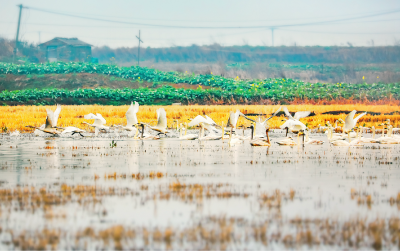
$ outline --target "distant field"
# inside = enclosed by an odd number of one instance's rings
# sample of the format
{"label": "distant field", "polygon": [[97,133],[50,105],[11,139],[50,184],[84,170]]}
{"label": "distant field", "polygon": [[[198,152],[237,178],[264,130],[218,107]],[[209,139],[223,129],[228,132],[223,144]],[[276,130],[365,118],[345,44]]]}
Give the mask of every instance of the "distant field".
{"label": "distant field", "polygon": [[[361,111],[366,111],[371,113],[361,118],[359,124],[365,126],[374,126],[379,128],[378,124],[390,118],[392,125],[397,126],[400,121],[399,106],[380,105],[376,106],[358,105],[327,105],[323,106],[313,105],[291,105],[287,108],[292,112],[309,110],[314,112],[316,116],[311,116],[301,120],[311,128],[316,128],[319,124],[323,125],[328,121],[333,124],[336,120],[340,118],[344,119],[346,115],[343,111],[350,111],[354,109]],[[194,105],[192,106],[165,106],[168,120],[168,127],[176,127],[176,119],[181,123],[189,122],[189,119],[199,115],[207,115],[214,119],[217,124],[222,125],[226,125],[230,111],[235,111],[238,109],[246,114],[266,114],[259,117],[262,119],[277,110],[279,106],[242,105],[224,106],[206,106]],[[32,125],[39,126],[45,123],[46,117],[46,109],[49,108],[55,111],[56,106],[7,106],[5,107],[0,107],[0,120],[1,132],[8,132],[16,130],[23,132],[30,132],[33,130],[25,127],[27,125]],[[107,125],[111,125],[126,124],[125,114],[129,106],[112,106],[82,105],[80,106],[63,106],[58,123],[61,126],[75,126],[89,131],[92,130],[81,122],[85,121],[82,116],[89,113],[101,113],[107,121]],[[155,125],[157,120],[156,117],[156,110],[161,106],[141,106],[137,116],[139,121]],[[276,117],[270,120],[269,124],[271,128],[277,128],[284,123],[281,117]],[[239,125],[249,126],[250,122],[240,118]],[[342,113],[336,115],[322,114],[323,112],[342,111]],[[258,115],[251,118],[257,119]]]}
{"label": "distant field", "polygon": [[167,72],[144,67],[120,67],[113,65],[107,65],[83,63],[61,63],[16,65],[12,64],[0,63],[0,96],[0,103],[4,105],[52,105],[58,103],[70,105],[79,104],[123,105],[135,100],[145,105],[159,104],[166,105],[177,102],[185,104],[208,104],[212,105],[221,104],[231,105],[240,104],[295,104],[302,103],[321,104],[348,103],[379,104],[398,103],[400,99],[400,89],[398,83],[385,83],[381,82],[352,84],[343,82],[333,83],[322,82],[312,83],[289,78],[242,79],[238,76],[234,78],[229,78],[217,75],[212,72],[206,75],[175,72]]}

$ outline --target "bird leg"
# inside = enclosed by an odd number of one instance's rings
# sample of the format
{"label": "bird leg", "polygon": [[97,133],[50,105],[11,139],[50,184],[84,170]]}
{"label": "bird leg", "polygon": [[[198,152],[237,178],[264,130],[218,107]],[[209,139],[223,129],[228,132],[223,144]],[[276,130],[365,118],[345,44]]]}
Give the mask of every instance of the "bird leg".
{"label": "bird leg", "polygon": [[141,124],[142,129],[141,133],[141,137],[143,140],[144,136],[144,124]]}
{"label": "bird leg", "polygon": [[270,140],[269,136],[268,132],[269,134],[269,129],[270,128],[266,129],[266,134],[268,143],[270,144]]}
{"label": "bird leg", "polygon": [[288,127],[286,127],[286,138],[288,134]]}

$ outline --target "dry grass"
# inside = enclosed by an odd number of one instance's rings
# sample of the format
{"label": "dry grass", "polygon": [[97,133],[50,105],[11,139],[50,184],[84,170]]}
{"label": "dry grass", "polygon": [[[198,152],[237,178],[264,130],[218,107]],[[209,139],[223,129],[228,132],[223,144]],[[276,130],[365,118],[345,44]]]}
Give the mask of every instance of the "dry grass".
{"label": "dry grass", "polygon": [[[224,106],[210,106],[194,105],[192,106],[164,106],[168,119],[168,126],[173,127],[177,123],[173,121],[179,119],[180,123],[189,121],[188,119],[193,118],[198,115],[207,115],[214,119],[216,123],[220,125],[227,122],[229,113],[238,109],[244,113],[253,113],[272,114],[279,106],[244,105]],[[59,126],[75,126],[90,131],[91,129],[81,123],[85,121],[82,116],[89,113],[101,113],[107,121],[107,125],[126,124],[125,114],[129,106],[111,106],[83,105],[81,106],[63,106],[58,123]],[[26,128],[25,125],[30,125],[39,126],[45,123],[46,115],[46,107],[55,110],[56,106],[7,106],[5,107],[0,107],[0,125],[3,133],[5,127],[10,131],[18,130],[22,132],[29,132],[33,129]],[[302,119],[310,128],[314,128],[320,124],[322,125],[329,121],[333,123],[340,118],[344,119],[346,115],[344,113],[339,115],[322,115],[322,113],[329,111],[350,111],[354,109],[362,111],[366,111],[384,113],[399,111],[399,106],[387,105],[327,105],[323,106],[313,105],[289,105],[288,108],[291,112],[308,110],[313,111],[318,115]],[[377,127],[377,125],[387,119],[391,120],[393,125],[397,126],[397,124],[400,119],[400,115],[378,115],[374,116],[368,114],[359,120],[361,125]],[[156,125],[156,111],[160,106],[141,106],[137,116],[139,121]],[[277,128],[283,123],[281,118],[275,118],[269,121],[270,128]],[[248,121],[241,119],[238,125],[250,125]]]}

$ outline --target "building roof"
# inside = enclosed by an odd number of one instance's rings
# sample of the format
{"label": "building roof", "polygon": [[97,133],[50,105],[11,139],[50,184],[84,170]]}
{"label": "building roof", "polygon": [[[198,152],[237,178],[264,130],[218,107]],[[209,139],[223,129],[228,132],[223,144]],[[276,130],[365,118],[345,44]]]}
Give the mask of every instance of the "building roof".
{"label": "building roof", "polygon": [[82,41],[77,38],[69,38],[55,37],[53,39],[41,44],[39,44],[39,46],[48,45],[52,42],[57,40],[67,45],[78,46],[93,46],[89,44]]}

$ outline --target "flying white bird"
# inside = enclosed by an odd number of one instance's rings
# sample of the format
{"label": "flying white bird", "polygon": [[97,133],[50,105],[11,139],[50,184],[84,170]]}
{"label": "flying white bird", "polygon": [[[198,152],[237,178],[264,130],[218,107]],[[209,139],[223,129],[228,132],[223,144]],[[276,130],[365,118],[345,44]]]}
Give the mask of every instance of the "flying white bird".
{"label": "flying white bird", "polygon": [[142,129],[142,138],[144,138],[144,126],[146,125],[151,129],[155,131],[160,132],[156,135],[163,134],[164,134],[168,133],[167,128],[167,120],[166,113],[164,109],[165,108],[160,108],[156,111],[157,113],[157,121],[158,121],[156,126],[152,126],[148,124],[144,123],[141,123]]}
{"label": "flying white bird", "polygon": [[56,135],[60,134],[60,131],[56,130],[58,129],[57,124],[58,117],[61,110],[61,106],[59,104],[55,112],[49,109],[46,109],[47,115],[46,119],[46,123],[44,127],[42,125],[41,127],[27,126],[27,127],[31,128],[35,128],[35,129],[49,134]]}
{"label": "flying white bird", "polygon": [[[57,108],[56,109],[53,113],[51,120],[52,120],[52,127],[56,127],[58,122],[59,115],[61,111],[61,105],[59,104],[57,104]],[[42,130],[46,128],[46,124],[44,124],[40,126],[41,127],[35,129],[34,133],[37,137],[38,136],[41,134],[39,133],[44,131]],[[47,109],[46,110],[47,112]]]}
{"label": "flying white bird", "polygon": [[106,121],[102,116],[102,115],[98,113],[95,116],[93,113],[89,113],[91,114],[84,115],[84,119],[89,119],[87,120],[94,119],[94,123],[92,124],[85,122],[81,122],[95,128],[95,136],[96,134],[96,137],[101,130],[109,131],[110,127],[106,126],[105,127]]}
{"label": "flying white bird", "polygon": [[192,119],[188,125],[188,126],[192,127],[200,125],[202,123],[204,128],[208,130],[210,133],[219,132],[215,127],[217,125],[214,120],[212,120],[209,116],[205,115],[205,117],[199,115]]}
{"label": "flying white bird", "polygon": [[65,129],[60,133],[63,134],[72,133],[72,135],[77,134],[78,134],[83,137],[85,136],[81,133],[86,133],[86,131],[76,127],[68,126],[70,127],[60,128],[59,126],[59,129]]}
{"label": "flying white bird", "polygon": [[126,126],[114,126],[116,127],[129,132],[128,136],[132,136],[137,133],[136,132],[138,129],[134,126],[138,124],[137,116],[136,115],[139,110],[139,103],[135,101],[135,105],[134,106],[132,101],[131,104],[125,115],[126,117],[127,122]]}

